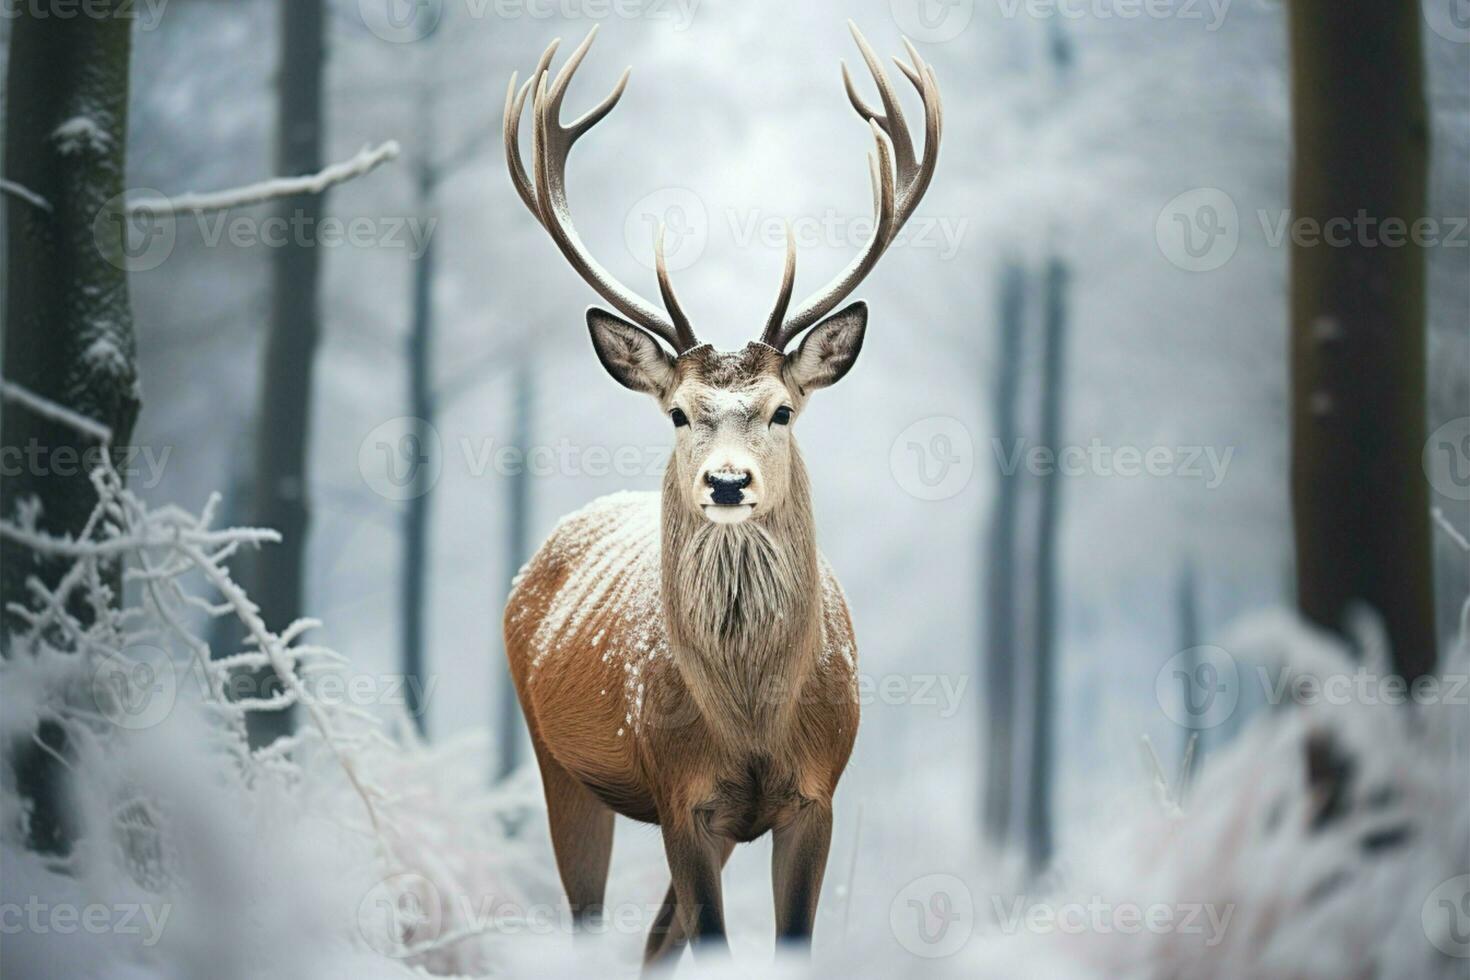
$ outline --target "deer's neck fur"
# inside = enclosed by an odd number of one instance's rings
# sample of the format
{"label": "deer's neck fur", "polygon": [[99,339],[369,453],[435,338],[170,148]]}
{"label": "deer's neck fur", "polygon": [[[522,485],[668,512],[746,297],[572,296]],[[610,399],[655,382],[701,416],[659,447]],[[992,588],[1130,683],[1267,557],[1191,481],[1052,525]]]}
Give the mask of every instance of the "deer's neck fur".
{"label": "deer's neck fur", "polygon": [[664,484],[661,526],[661,567],[663,607],[675,663],[707,721],[727,746],[761,747],[789,725],[798,694],[820,650],[822,613],[817,549],[807,476],[799,454],[793,448],[789,489],[780,506],[737,525],[717,525],[690,511],[680,497],[673,466],[669,468]]}

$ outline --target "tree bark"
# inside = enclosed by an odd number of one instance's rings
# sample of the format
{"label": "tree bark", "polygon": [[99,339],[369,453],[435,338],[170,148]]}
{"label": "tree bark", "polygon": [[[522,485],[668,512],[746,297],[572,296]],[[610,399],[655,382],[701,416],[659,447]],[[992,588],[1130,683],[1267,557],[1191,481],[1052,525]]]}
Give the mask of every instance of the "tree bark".
{"label": "tree bark", "polygon": [[1384,245],[1381,223],[1394,218],[1410,226],[1425,215],[1428,131],[1422,74],[1419,5],[1378,0],[1293,0],[1289,9],[1295,161],[1292,182],[1293,219],[1336,233],[1337,244],[1294,239],[1291,251],[1292,492],[1299,608],[1307,618],[1326,628],[1342,632],[1349,610],[1361,603],[1382,617],[1399,671],[1411,679],[1432,670],[1436,662],[1427,491],[1419,463],[1425,439],[1425,271],[1421,245]]}
{"label": "tree bark", "polygon": [[[1039,477],[1034,616],[1035,645],[1030,662],[1032,672],[1030,750],[1030,768],[1025,821],[1028,864],[1034,870],[1045,868],[1054,850],[1053,806],[1052,801],[1055,776],[1054,753],[1056,638],[1058,631],[1057,548],[1062,477],[1054,470]],[[1041,376],[1040,445],[1059,451],[1063,434],[1068,270],[1062,261],[1053,257],[1047,264],[1044,282],[1043,338],[1044,348]]]}
{"label": "tree bark", "polygon": [[[252,594],[270,628],[280,631],[302,615],[304,570],[310,520],[307,461],[315,359],[320,331],[318,286],[320,257],[313,238],[323,210],[324,194],[305,194],[282,200],[279,210],[293,232],[287,244],[273,253],[271,322],[265,352],[256,449],[255,524],[279,530],[283,541],[260,552],[252,562]],[[281,60],[279,69],[278,172],[284,176],[312,173],[321,170],[323,130],[324,7],[322,0],[281,0]],[[251,714],[250,736],[255,744],[266,744],[292,729],[292,711]],[[252,693],[268,697],[279,689],[275,677],[265,675]]]}
{"label": "tree bark", "polygon": [[[428,482],[433,470],[425,458],[435,415],[432,373],[433,322],[432,291],[435,266],[435,250],[432,236],[413,267],[412,319],[408,347],[410,414],[421,426],[416,435],[422,452],[415,453],[412,489],[404,516],[404,547],[401,606],[401,660],[408,693],[408,711],[420,734],[426,731],[425,707],[419,700],[424,678],[424,606],[426,602],[432,485]],[[421,212],[427,214],[436,182],[431,162],[421,164],[419,179]]]}
{"label": "tree bark", "polygon": [[[16,196],[8,197],[3,371],[7,380],[109,427],[118,465],[140,409],[128,272],[132,245],[150,241],[151,228],[128,228],[123,208],[132,19],[121,1],[98,3],[95,16],[56,17],[19,6],[13,23],[6,86],[9,98],[4,160],[4,177],[45,199],[45,208]],[[0,409],[0,441],[5,454],[0,513],[12,518],[21,501],[38,500],[43,509],[37,526],[53,534],[79,534],[97,501],[88,473],[99,460],[96,442],[14,405]],[[25,582],[32,576],[53,589],[71,563],[41,557],[10,541],[0,542],[0,605],[31,602]],[[90,608],[73,601],[71,611],[84,622],[91,620]],[[0,641],[19,621],[3,612]],[[120,597],[120,576],[115,570],[110,582],[115,603]]]}
{"label": "tree bark", "polygon": [[[512,444],[520,449],[523,455],[523,465],[508,477],[506,521],[506,561],[510,579],[514,577],[529,558],[529,473],[524,463],[524,455],[529,449],[534,408],[534,374],[528,355],[523,354],[515,367]],[[501,702],[498,721],[500,727],[498,777],[502,779],[514,772],[520,762],[521,734],[524,729],[520,706],[509,672],[508,661],[504,661],[506,670],[502,673]]]}
{"label": "tree bark", "polygon": [[[42,205],[16,196],[7,201],[3,368],[7,380],[109,427],[119,468],[140,408],[128,271],[132,245],[151,242],[153,226],[128,228],[123,208],[132,21],[123,3],[103,2],[87,17],[56,18],[21,5],[12,26],[6,87],[9,98],[3,176],[43,199]],[[37,526],[52,534],[79,536],[98,500],[88,474],[100,460],[98,445],[75,431],[12,405],[0,408],[0,447],[5,465],[0,485],[0,513],[13,518],[21,502],[41,503]],[[30,806],[28,846],[50,854],[69,850],[79,828],[65,789],[66,775],[58,760],[71,754],[62,727],[44,720],[30,738],[10,747],[17,792]],[[0,609],[32,603],[26,582],[33,577],[54,590],[70,562],[44,558],[8,540],[0,542]],[[10,655],[10,631],[21,626],[19,619],[0,612],[0,652]],[[83,624],[93,620],[93,609],[78,595],[68,608]],[[121,568],[114,565],[107,574],[113,604],[121,600]]]}
{"label": "tree bark", "polygon": [[[1012,757],[1015,750],[1016,644],[1016,555],[1020,484],[1020,472],[999,473],[989,532],[985,600],[985,645],[986,709],[983,720],[986,751],[981,821],[990,843],[1001,847],[1010,841],[1012,825],[1013,782]],[[999,335],[994,384],[995,398],[993,410],[994,437],[1009,452],[1019,436],[1018,407],[1025,319],[1026,276],[1022,267],[1008,261],[1000,282]]]}

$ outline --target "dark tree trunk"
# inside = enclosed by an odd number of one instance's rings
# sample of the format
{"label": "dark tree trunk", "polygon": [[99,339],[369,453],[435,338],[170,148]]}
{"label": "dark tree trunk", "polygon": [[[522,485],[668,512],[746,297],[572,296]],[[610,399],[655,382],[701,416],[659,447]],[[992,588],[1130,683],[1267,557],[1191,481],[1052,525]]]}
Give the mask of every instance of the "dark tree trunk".
{"label": "dark tree trunk", "polygon": [[[510,578],[514,577],[529,557],[529,472],[524,462],[524,455],[529,449],[534,403],[534,374],[528,355],[522,354],[515,370],[512,443],[523,452],[523,464],[507,478],[506,541],[506,560]],[[520,761],[521,735],[524,728],[518,699],[506,663],[502,674],[501,699],[498,722],[500,727],[498,777],[502,779],[514,772]]]}
{"label": "dark tree trunk", "polygon": [[[129,442],[139,408],[134,335],[127,274],[137,246],[153,242],[152,218],[130,236],[123,204],[132,21],[121,1],[98,3],[97,16],[58,17],[18,6],[12,28],[8,69],[4,177],[45,199],[46,208],[12,195],[7,202],[7,255],[3,368],[7,380],[111,428],[114,448]],[[35,498],[43,507],[38,526],[53,534],[79,534],[97,500],[87,473],[97,458],[98,443],[14,405],[0,409],[0,441],[9,457],[20,451],[22,464],[0,482],[0,513],[11,518],[20,502]],[[54,589],[70,563],[41,558],[10,541],[0,542],[0,609],[10,602],[30,604],[25,581],[32,576]],[[71,610],[85,622],[91,610],[77,601]],[[0,637],[20,624],[5,613]],[[110,581],[117,602],[121,579],[115,572]]]}
{"label": "dark tree trunk", "polygon": [[[1296,0],[1287,5],[1291,40],[1294,163],[1292,201],[1295,221],[1346,222],[1346,244],[1292,242],[1291,259],[1292,486],[1299,607],[1306,617],[1328,629],[1341,631],[1352,606],[1362,603],[1383,617],[1398,669],[1411,679],[1432,670],[1436,662],[1427,493],[1419,462],[1425,439],[1425,276],[1422,246],[1387,247],[1378,237],[1387,218],[1411,224],[1425,213],[1428,128],[1423,90],[1419,5],[1378,0]],[[1381,224],[1365,233],[1356,225],[1360,214]]]}
{"label": "dark tree trunk", "polygon": [[[13,196],[7,204],[3,366],[7,380],[109,427],[115,449],[129,443],[139,408],[134,336],[127,273],[136,246],[153,243],[152,224],[130,237],[123,203],[132,22],[120,2],[103,2],[87,17],[46,16],[21,5],[15,12],[9,51],[4,177],[44,199],[44,206]],[[97,443],[13,404],[0,408],[0,443],[8,457],[20,451],[21,466],[0,480],[0,514],[12,518],[22,500],[41,503],[38,527],[52,534],[79,536],[97,500],[87,473],[97,461]],[[49,720],[12,750],[17,793],[30,805],[29,846],[49,854],[69,851],[78,829],[66,799],[65,774],[57,759],[70,754],[64,730]],[[26,583],[31,576],[55,589],[69,563],[45,559],[9,541],[0,541],[0,610],[12,602],[31,605]],[[0,613],[0,650],[9,655],[9,634],[20,622]],[[92,609],[78,598],[69,608],[83,623],[92,620]],[[114,604],[121,599],[120,567],[107,574]]]}
{"label": "dark tree trunk", "polygon": [[[432,375],[433,311],[432,290],[435,265],[435,250],[432,236],[426,243],[423,253],[413,266],[412,321],[408,345],[410,415],[421,424],[416,436],[421,450],[413,455],[416,461],[404,521],[404,549],[402,578],[401,641],[402,668],[408,693],[408,711],[421,735],[426,730],[425,707],[419,700],[424,678],[424,606],[426,602],[432,485],[429,481],[433,471],[424,455],[432,444],[431,434],[435,412]],[[420,172],[420,199],[425,214],[435,183],[431,166],[425,163]]]}
{"label": "dark tree trunk", "polygon": [[[320,255],[310,237],[303,241],[294,236],[273,254],[271,321],[266,346],[256,437],[255,523],[281,532],[282,543],[264,549],[252,560],[252,594],[270,628],[279,631],[302,616],[304,571],[309,521],[307,457],[315,359],[320,330],[318,286]],[[286,176],[313,173],[322,168],[324,35],[322,0],[281,0],[281,60],[279,69],[278,172]],[[299,226],[312,236],[323,211],[322,194],[305,194],[282,200],[279,211],[293,229]],[[250,715],[252,741],[262,745],[292,730],[292,712],[282,711]],[[262,697],[277,691],[274,677],[264,677],[257,690]]]}
{"label": "dark tree trunk", "polygon": [[[1034,625],[1035,646],[1030,661],[1032,676],[1031,704],[1030,767],[1025,821],[1028,863],[1034,871],[1043,868],[1051,858],[1054,842],[1052,797],[1055,777],[1054,752],[1056,641],[1058,631],[1057,548],[1061,486],[1061,475],[1054,470],[1040,477],[1037,520]],[[1064,413],[1065,360],[1068,272],[1063,262],[1053,257],[1047,265],[1044,283],[1043,337],[1044,348],[1040,387],[1040,444],[1057,451],[1061,444]]]}
{"label": "dark tree trunk", "polygon": [[[1200,634],[1198,589],[1194,562],[1186,561],[1180,571],[1175,593],[1177,634],[1176,649],[1181,652],[1194,651],[1193,655],[1186,659],[1185,668],[1190,678],[1196,677],[1200,664],[1198,652]],[[1181,800],[1206,749],[1208,731],[1183,727],[1182,731],[1181,760],[1188,758],[1191,764],[1187,769],[1181,768],[1181,785],[1176,788],[1176,797]],[[1190,741],[1194,741],[1194,751],[1190,752]]]}
{"label": "dark tree trunk", "polygon": [[[998,472],[987,550],[986,592],[982,606],[985,610],[985,645],[986,709],[983,719],[986,751],[982,808],[984,830],[991,844],[1001,846],[1009,842],[1012,827],[1013,779],[1012,767],[1015,748],[1016,644],[1017,519],[1019,510],[1020,472]],[[1009,454],[1019,436],[1018,411],[1025,319],[1026,278],[1022,267],[1008,261],[1000,281],[999,332],[994,381],[995,400],[993,410],[994,440]]]}

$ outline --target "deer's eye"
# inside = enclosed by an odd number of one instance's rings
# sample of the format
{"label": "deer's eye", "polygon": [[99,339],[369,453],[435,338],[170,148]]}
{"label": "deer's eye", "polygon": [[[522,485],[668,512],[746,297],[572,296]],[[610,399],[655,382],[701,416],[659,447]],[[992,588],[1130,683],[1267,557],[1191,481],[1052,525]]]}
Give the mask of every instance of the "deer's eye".
{"label": "deer's eye", "polygon": [[771,420],[772,424],[779,425],[788,425],[792,417],[792,409],[787,406],[782,406],[776,410]]}
{"label": "deer's eye", "polygon": [[690,424],[687,415],[680,409],[676,407],[672,409],[670,415],[675,427],[684,427]]}

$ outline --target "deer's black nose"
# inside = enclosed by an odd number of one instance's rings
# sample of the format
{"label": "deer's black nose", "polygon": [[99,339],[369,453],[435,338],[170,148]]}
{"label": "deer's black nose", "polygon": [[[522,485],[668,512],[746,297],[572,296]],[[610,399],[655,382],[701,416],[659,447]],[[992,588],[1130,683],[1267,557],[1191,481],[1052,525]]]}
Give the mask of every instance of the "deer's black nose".
{"label": "deer's black nose", "polygon": [[742,491],[753,481],[749,472],[722,470],[705,473],[705,481],[712,490],[713,502],[717,505],[727,506],[741,504],[743,497]]}

